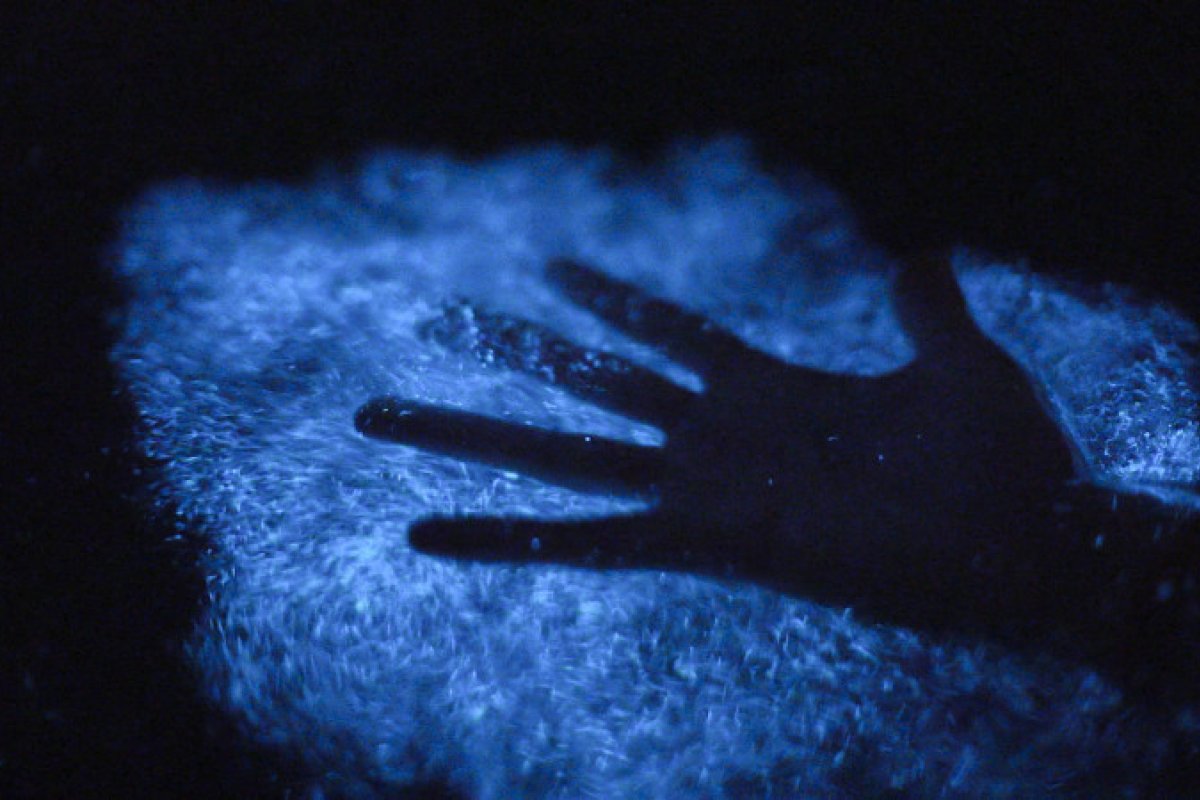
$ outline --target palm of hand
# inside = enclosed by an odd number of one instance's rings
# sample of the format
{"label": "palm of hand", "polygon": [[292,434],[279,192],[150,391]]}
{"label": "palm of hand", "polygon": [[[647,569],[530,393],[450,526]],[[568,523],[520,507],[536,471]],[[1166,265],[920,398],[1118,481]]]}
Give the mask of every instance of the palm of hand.
{"label": "palm of hand", "polygon": [[[948,263],[942,260],[906,267],[896,285],[897,310],[919,353],[913,364],[882,377],[844,376],[790,365],[753,349],[700,317],[570,261],[553,262],[548,274],[569,299],[636,338],[647,340],[701,376],[706,388],[697,394],[616,356],[584,350],[526,322],[458,309],[430,328],[435,338],[557,383],[591,402],[659,426],[668,436],[664,448],[642,447],[594,437],[562,434],[389,398],[376,398],[359,409],[355,425],[368,435],[511,469],[583,490],[642,494],[655,502],[646,513],[596,520],[562,521],[461,517],[420,520],[409,533],[413,546],[430,553],[488,560],[550,561],[582,565],[673,568],[744,576],[826,599],[886,609],[901,599],[926,617],[955,603],[984,606],[997,599],[980,592],[972,573],[1000,570],[1021,580],[1022,567],[1011,564],[1015,544],[1044,545],[1030,519],[1044,514],[1063,484],[1072,478],[1072,451],[1021,369],[974,326]],[[1024,555],[1029,586],[1040,583],[1040,563]]]}

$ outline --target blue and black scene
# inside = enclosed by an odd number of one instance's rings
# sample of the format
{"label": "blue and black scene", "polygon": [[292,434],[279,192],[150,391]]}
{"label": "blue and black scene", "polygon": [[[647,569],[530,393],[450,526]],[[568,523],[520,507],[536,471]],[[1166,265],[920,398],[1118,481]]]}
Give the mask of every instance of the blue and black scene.
{"label": "blue and black scene", "polygon": [[126,210],[112,264],[127,298],[112,359],[137,409],[139,446],[160,465],[154,494],[211,543],[204,565],[209,601],[186,646],[205,695],[257,741],[297,752],[315,777],[311,796],[378,797],[433,779],[476,798],[1017,797],[1138,796],[1181,744],[1200,741],[1196,685],[1181,677],[1200,664],[1200,566],[1194,559],[1200,498],[1200,406],[1194,386],[1200,330],[1170,305],[1111,284],[1083,287],[972,248],[897,253],[870,240],[841,196],[805,172],[768,167],[746,140],[681,138],[654,163],[629,164],[607,150],[547,143],[469,160],[431,149],[376,150],[304,182],[159,182]]}

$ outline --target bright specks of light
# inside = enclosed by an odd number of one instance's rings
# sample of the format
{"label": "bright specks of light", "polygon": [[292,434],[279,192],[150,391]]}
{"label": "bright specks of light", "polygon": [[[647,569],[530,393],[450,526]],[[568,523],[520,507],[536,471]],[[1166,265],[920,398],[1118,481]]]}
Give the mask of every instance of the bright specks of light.
{"label": "bright specks of light", "polygon": [[[455,297],[548,324],[586,345],[613,348],[663,368],[661,357],[563,303],[539,277],[543,261],[559,254],[580,258],[710,315],[756,345],[793,361],[846,372],[880,373],[902,364],[912,354],[889,309],[884,255],[862,241],[834,194],[803,177],[767,175],[741,142],[680,146],[656,168],[636,172],[608,154],[547,147],[466,163],[432,154],[381,152],[365,158],[357,171],[296,188],[265,184],[229,188],[185,180],[149,191],[129,213],[116,267],[131,296],[115,358],[143,416],[142,446],[164,464],[159,489],[215,547],[207,567],[212,605],[195,633],[191,651],[210,697],[239,716],[255,737],[294,748],[327,783],[320,791],[361,795],[443,774],[472,796],[635,797],[966,795],[1048,796],[1065,774],[1086,775],[1115,762],[1136,770],[1152,762],[1162,734],[1093,676],[967,643],[940,642],[759,589],[679,575],[608,573],[453,563],[413,555],[405,544],[404,527],[422,514],[453,511],[562,517],[618,512],[630,506],[547,487],[526,478],[363,439],[353,431],[353,412],[364,399],[384,393],[597,435],[653,442],[655,431],[586,406],[556,388],[490,368],[427,343],[416,329]],[[1136,304],[1118,290],[1089,302],[1050,282],[962,253],[959,269],[975,314],[1051,389],[1063,419],[1099,470],[1126,480],[1194,480],[1199,450],[1187,352],[1196,330],[1164,309]]]}

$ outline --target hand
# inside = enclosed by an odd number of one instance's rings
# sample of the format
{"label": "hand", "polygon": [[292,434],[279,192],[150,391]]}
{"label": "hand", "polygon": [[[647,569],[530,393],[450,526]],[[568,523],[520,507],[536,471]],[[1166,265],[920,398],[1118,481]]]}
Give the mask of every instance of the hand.
{"label": "hand", "polygon": [[694,392],[614,355],[586,350],[528,322],[458,308],[432,328],[440,340],[562,386],[589,402],[656,425],[667,435],[664,447],[644,447],[597,437],[559,433],[386,397],[369,401],[356,413],[356,428],[367,435],[512,470],[580,490],[644,495],[653,505],[646,513],[576,521],[475,517],[435,517],[414,523],[408,535],[414,548],[432,554],[484,560],[560,562],[590,567],[671,568],[748,578],[817,599],[860,607],[883,619],[1020,636],[1056,602],[1063,583],[1051,577],[1060,545],[1054,526],[1045,524],[1075,476],[1075,455],[1024,372],[973,323],[946,258],[908,265],[896,281],[896,308],[919,353],[912,364],[882,377],[854,377],[790,365],[761,352],[701,317],[572,261],[553,261],[546,274],[568,299],[633,337],[660,347],[703,379],[704,391]]}

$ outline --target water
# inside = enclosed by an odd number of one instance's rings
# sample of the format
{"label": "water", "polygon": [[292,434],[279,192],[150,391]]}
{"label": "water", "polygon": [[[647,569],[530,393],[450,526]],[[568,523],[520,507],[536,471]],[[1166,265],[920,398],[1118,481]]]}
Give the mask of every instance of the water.
{"label": "water", "polygon": [[[553,294],[540,277],[546,258],[570,255],[713,317],[756,346],[795,363],[873,375],[903,365],[913,354],[890,309],[887,256],[862,239],[838,196],[801,174],[766,174],[743,142],[683,142],[655,168],[636,171],[611,154],[549,146],[467,163],[434,153],[374,152],[347,174],[328,172],[303,185],[214,185],[187,179],[151,188],[128,212],[114,267],[131,294],[114,357],[141,413],[141,446],[163,464],[155,490],[180,510],[180,526],[208,540],[209,605],[189,649],[207,694],[239,719],[251,737],[295,751],[321,776],[312,791],[368,796],[421,780],[445,780],[470,796],[635,797],[970,795],[1043,796],[1154,780],[1172,728],[1190,724],[1187,712],[1165,721],[1128,702],[1096,673],[975,643],[869,624],[848,613],[752,586],[657,572],[591,573],[555,567],[460,564],[415,555],[406,546],[406,524],[429,513],[468,512],[574,517],[630,510],[635,502],[577,494],[518,476],[364,439],[353,430],[353,413],[368,397],[387,394],[559,428],[650,444],[656,430],[585,405],[562,390],[447,352],[417,332],[456,299],[537,320],[585,344],[614,349],[686,382],[693,379],[645,347],[624,339]],[[1200,461],[1194,374],[1198,330],[1175,313],[1111,287],[1086,293],[964,251],[956,255],[965,293],[980,324],[1046,385],[1063,423],[1099,475],[1187,503]]]}

